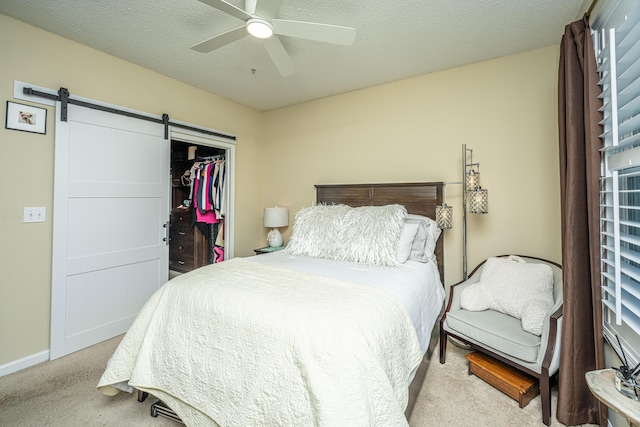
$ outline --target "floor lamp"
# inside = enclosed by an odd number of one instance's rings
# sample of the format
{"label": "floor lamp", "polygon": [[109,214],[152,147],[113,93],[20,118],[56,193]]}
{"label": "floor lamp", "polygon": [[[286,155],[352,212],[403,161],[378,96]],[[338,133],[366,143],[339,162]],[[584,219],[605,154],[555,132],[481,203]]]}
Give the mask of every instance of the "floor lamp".
{"label": "floor lamp", "polygon": [[[488,213],[488,191],[480,186],[480,180],[479,163],[473,163],[473,149],[468,149],[464,143],[462,146],[462,180],[459,182],[444,182],[445,186],[453,184],[462,184],[462,196],[463,223],[462,227],[463,259],[463,280],[468,279],[467,266],[467,212],[475,214],[484,214]],[[436,206],[436,221],[440,229],[449,229],[453,227],[452,213],[452,207],[443,202],[443,206]]]}

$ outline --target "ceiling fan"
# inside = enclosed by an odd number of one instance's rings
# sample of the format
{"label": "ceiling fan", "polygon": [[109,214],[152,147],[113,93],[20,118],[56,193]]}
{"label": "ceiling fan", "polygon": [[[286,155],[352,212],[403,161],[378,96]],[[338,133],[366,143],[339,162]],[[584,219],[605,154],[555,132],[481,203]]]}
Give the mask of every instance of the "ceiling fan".
{"label": "ceiling fan", "polygon": [[195,51],[207,53],[250,35],[262,39],[267,52],[283,77],[288,76],[296,73],[296,67],[279,39],[276,35],[281,35],[323,42],[348,46],[352,44],[355,38],[355,28],[318,23],[280,19],[274,18],[283,0],[245,0],[245,11],[223,0],[199,0],[199,1],[229,14],[245,22],[245,25],[208,39],[191,47]]}

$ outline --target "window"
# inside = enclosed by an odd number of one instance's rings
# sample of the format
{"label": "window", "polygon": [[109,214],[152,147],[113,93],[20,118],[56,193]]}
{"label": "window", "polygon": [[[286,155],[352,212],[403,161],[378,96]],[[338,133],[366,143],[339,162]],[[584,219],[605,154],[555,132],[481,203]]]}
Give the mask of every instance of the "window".
{"label": "window", "polygon": [[618,353],[622,355],[621,346],[630,364],[635,365],[640,359],[640,39],[640,5],[634,1],[618,1],[615,6],[603,7],[594,22],[594,44],[601,80],[604,120],[604,132],[602,136],[605,148],[602,155],[600,218],[603,319],[604,335]]}

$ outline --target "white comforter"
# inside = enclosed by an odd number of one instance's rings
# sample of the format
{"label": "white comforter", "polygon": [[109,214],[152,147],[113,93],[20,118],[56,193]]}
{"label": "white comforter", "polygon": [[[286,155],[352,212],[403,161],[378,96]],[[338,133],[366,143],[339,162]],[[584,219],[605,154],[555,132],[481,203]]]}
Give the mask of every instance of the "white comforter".
{"label": "white comforter", "polygon": [[192,271],[167,282],[146,304],[110,360],[97,387],[106,394],[116,394],[125,384],[150,393],[165,401],[188,425],[255,426],[407,426],[403,412],[407,402],[408,378],[421,361],[422,353],[411,319],[400,302],[385,291],[364,285],[261,264],[247,259],[237,258]]}

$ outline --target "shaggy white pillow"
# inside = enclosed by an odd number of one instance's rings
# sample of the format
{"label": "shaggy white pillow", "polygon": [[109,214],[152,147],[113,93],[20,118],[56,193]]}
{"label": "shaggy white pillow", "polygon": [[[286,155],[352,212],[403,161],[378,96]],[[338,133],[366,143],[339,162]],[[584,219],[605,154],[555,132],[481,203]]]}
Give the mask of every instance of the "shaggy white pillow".
{"label": "shaggy white pillow", "polygon": [[369,206],[354,208],[344,205],[319,205],[303,209],[296,214],[292,233],[286,251],[292,254],[354,262],[370,265],[387,266],[395,266],[399,264],[397,257],[401,234],[407,210],[402,205]]}
{"label": "shaggy white pillow", "polygon": [[296,213],[292,233],[285,251],[295,255],[302,255],[320,258],[335,258],[340,241],[340,233],[342,229],[344,216],[351,207],[342,204],[338,205],[330,205],[318,204],[318,205],[302,209]]}
{"label": "shaggy white pillow", "polygon": [[366,206],[353,208],[346,212],[339,237],[340,241],[338,247],[336,259],[340,260],[380,266],[398,266],[397,253],[401,233],[407,213],[405,207],[396,204],[382,206]]}
{"label": "shaggy white pillow", "polygon": [[466,310],[473,311],[480,311],[490,309],[498,311],[516,318],[521,319],[523,330],[536,335],[541,335],[544,317],[554,304],[553,293],[553,271],[549,265],[538,263],[528,263],[523,259],[513,255],[506,258],[489,258],[484,265],[479,282],[468,286],[461,292],[461,307]]}

